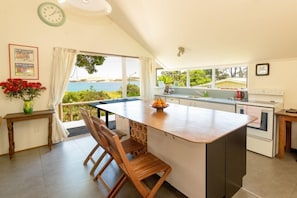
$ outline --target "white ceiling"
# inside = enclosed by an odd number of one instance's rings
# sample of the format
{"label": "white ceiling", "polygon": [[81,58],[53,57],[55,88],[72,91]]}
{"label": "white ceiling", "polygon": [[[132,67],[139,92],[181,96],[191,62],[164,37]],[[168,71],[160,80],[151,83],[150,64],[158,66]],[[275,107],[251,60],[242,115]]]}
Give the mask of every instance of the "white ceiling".
{"label": "white ceiling", "polygon": [[[246,63],[261,60],[297,57],[297,0],[189,0],[108,0],[112,7],[112,13],[108,16],[156,57],[160,63],[169,68],[183,68]],[[185,47],[185,53],[179,57],[177,55],[179,46]]]}

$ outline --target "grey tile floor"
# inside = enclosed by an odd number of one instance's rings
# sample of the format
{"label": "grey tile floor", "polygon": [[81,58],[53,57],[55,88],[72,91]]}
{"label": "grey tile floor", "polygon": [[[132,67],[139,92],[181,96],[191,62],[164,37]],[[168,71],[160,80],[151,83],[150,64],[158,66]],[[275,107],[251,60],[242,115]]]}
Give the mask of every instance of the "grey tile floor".
{"label": "grey tile floor", "polygon": [[[85,157],[95,144],[95,141],[88,135],[82,135],[54,145],[51,152],[46,146],[15,153],[14,157],[11,161],[7,155],[0,156],[0,198],[65,198],[69,197],[76,198],[92,198],[105,197],[106,192],[99,182],[94,182],[89,174],[92,165],[90,162],[86,167],[82,164]],[[248,151],[247,156],[247,174],[244,178],[243,183],[243,188],[234,195],[234,198],[256,198],[260,197],[267,198],[297,198],[297,162],[295,161],[297,155],[293,153],[286,153],[285,159],[281,160],[275,158],[271,159]],[[165,183],[158,192],[156,197],[167,198],[185,197],[174,189],[169,185]],[[128,182],[118,194],[118,198],[136,198],[140,196],[132,184]],[[104,174],[104,178],[111,184],[115,175],[120,174],[114,162]],[[154,177],[146,182],[150,184],[154,181]]]}

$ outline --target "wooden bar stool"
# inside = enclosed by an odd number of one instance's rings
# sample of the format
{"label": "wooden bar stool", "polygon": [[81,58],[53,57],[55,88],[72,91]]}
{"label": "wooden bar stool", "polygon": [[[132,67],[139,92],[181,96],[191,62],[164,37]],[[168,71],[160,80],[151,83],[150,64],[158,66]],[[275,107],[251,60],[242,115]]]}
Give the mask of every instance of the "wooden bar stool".
{"label": "wooden bar stool", "polygon": [[[106,149],[109,153],[115,160],[122,171],[122,174],[111,191],[109,192],[108,197],[115,197],[128,178],[134,185],[140,194],[144,197],[154,197],[157,192],[165,180],[171,172],[171,167],[163,161],[154,155],[148,152],[140,155],[130,160],[127,157],[125,151],[121,142],[118,136],[104,125],[100,125],[101,130],[108,143],[108,147]],[[152,188],[151,188],[144,183],[143,180],[155,174],[161,175],[159,179]]]}
{"label": "wooden bar stool", "polygon": [[[94,176],[94,172],[106,155],[107,153],[104,149],[100,143],[100,138],[98,135],[97,130],[96,130],[92,121],[89,113],[86,109],[82,108],[80,108],[80,110],[81,114],[86,126],[88,129],[90,133],[96,142],[97,143],[94,147],[90,152],[84,161],[83,165],[87,165],[87,164],[90,160],[93,164],[93,166],[90,172],[91,175]],[[94,159],[94,153],[101,147],[102,147],[104,151],[100,156],[98,159]],[[116,134],[121,138],[127,135],[125,133],[118,130],[117,129]]]}
{"label": "wooden bar stool", "polygon": [[[120,142],[122,143],[125,154],[129,153],[133,155],[133,156],[145,153],[146,151],[146,145],[144,145],[136,141],[131,138],[129,138],[122,141]],[[109,152],[106,150],[108,147],[108,143],[101,130],[100,126],[102,125],[106,126],[104,121],[97,117],[93,116],[91,116],[92,121],[99,137],[99,142],[102,148],[106,151]],[[108,191],[109,193],[111,190],[111,189],[104,180],[103,181],[102,175],[104,171],[111,162],[113,160],[113,156],[111,155],[110,154],[110,158],[99,171],[95,177],[94,178],[95,181],[98,180],[101,182]],[[117,130],[113,130],[112,129],[113,133],[117,134]]]}

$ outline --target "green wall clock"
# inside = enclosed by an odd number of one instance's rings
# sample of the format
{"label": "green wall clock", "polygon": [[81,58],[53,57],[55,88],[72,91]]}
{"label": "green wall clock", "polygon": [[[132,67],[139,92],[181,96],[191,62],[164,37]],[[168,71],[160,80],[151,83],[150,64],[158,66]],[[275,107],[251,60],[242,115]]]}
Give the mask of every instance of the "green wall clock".
{"label": "green wall clock", "polygon": [[65,20],[66,17],[64,12],[62,9],[62,8],[55,4],[50,2],[43,2],[45,3],[41,3],[38,8],[38,15],[41,20],[48,25],[53,26],[60,26],[64,24]]}

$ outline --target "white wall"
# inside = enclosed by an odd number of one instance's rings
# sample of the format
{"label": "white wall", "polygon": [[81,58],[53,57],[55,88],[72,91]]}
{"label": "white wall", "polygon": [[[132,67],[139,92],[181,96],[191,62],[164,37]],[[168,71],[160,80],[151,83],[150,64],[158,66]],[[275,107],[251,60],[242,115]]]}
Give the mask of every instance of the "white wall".
{"label": "white wall", "polygon": [[[297,102],[296,98],[297,90],[296,85],[297,87],[297,58],[291,58],[293,59],[271,60],[266,60],[261,62],[253,63],[249,65],[249,71],[248,84],[249,90],[258,89],[276,89],[285,91],[284,102],[284,108],[297,108]],[[270,72],[268,76],[255,76],[255,68],[257,63],[270,63]]]}
{"label": "white wall", "polygon": [[[52,52],[54,47],[59,47],[70,48],[88,51],[135,56],[150,56],[150,54],[115,24],[110,21],[108,17],[93,18],[87,17],[81,17],[65,9],[67,18],[65,24],[59,27],[52,27],[45,24],[40,20],[37,14],[37,8],[45,0],[10,0],[3,3],[0,15],[1,32],[0,41],[0,81],[6,80],[9,76],[8,43],[35,46],[39,48],[39,81],[49,89],[40,96],[42,97],[35,99],[34,110],[38,110],[47,109],[51,72]],[[22,122],[18,122],[14,124],[15,132],[15,141],[16,151],[47,144],[47,119]],[[9,113],[22,112],[22,101],[16,99],[10,100],[6,98],[4,94],[0,93],[0,116],[4,116]],[[8,141],[6,124],[6,120],[3,120],[0,130],[0,155],[8,152]]]}

